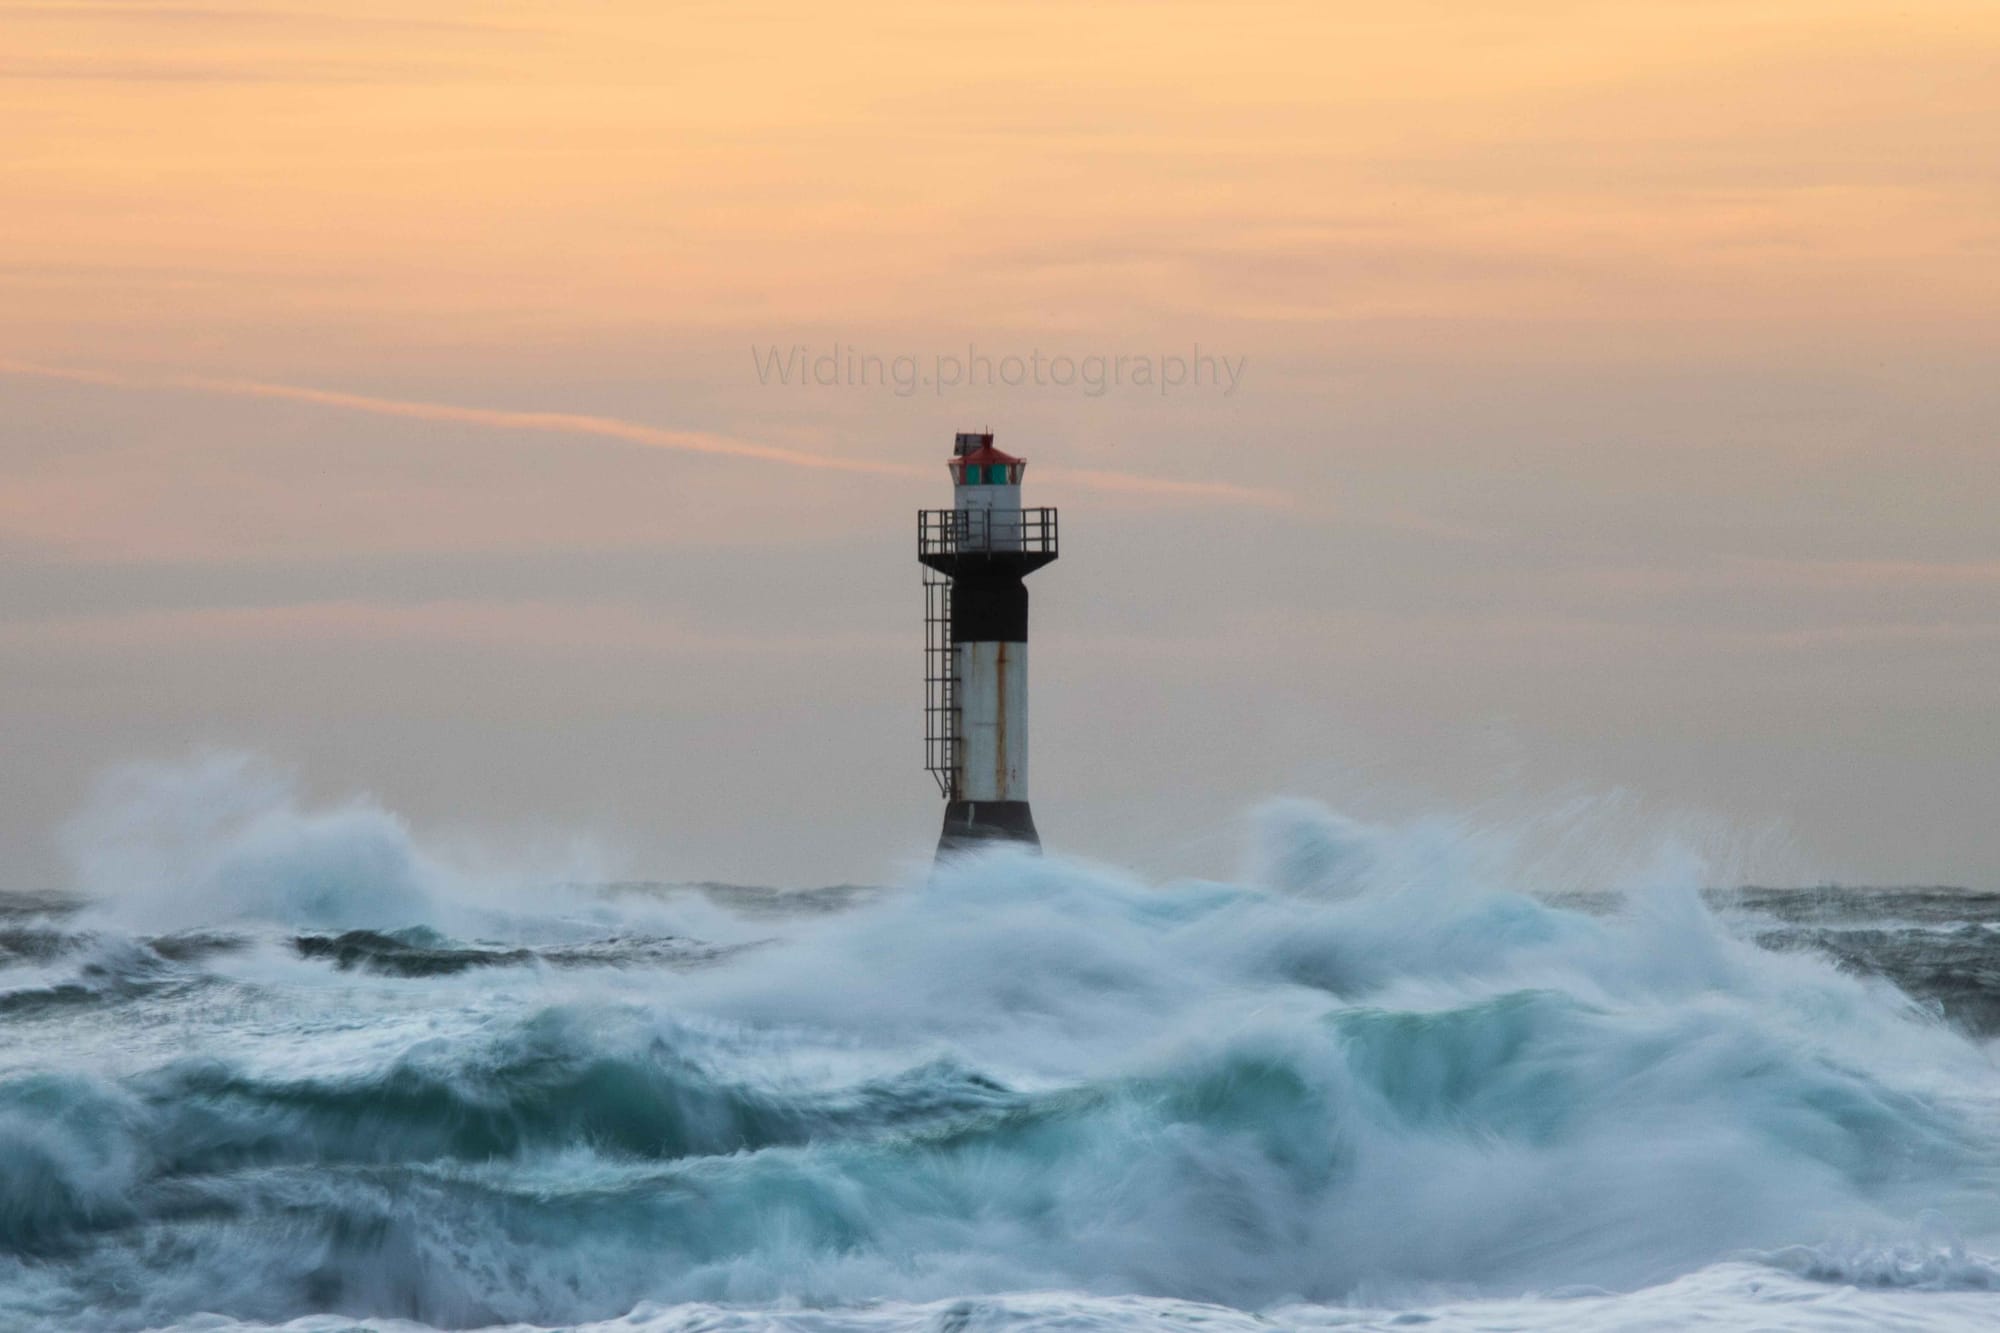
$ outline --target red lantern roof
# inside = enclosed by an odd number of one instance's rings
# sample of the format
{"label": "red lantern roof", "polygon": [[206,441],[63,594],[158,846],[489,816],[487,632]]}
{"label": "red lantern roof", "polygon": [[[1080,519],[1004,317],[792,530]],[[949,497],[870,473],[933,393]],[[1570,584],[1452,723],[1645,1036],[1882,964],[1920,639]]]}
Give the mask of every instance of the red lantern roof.
{"label": "red lantern roof", "polygon": [[1025,461],[997,449],[992,445],[993,435],[989,432],[960,432],[955,438],[954,454],[947,465],[955,486],[1019,486],[1025,467]]}
{"label": "red lantern roof", "polygon": [[955,437],[952,460],[955,465],[962,462],[972,464],[1016,464],[1024,461],[992,446],[994,435],[990,432],[960,432]]}
{"label": "red lantern roof", "polygon": [[991,444],[989,435],[988,442],[969,452],[955,456],[953,461],[976,465],[983,464],[1013,464],[1025,461],[998,449]]}

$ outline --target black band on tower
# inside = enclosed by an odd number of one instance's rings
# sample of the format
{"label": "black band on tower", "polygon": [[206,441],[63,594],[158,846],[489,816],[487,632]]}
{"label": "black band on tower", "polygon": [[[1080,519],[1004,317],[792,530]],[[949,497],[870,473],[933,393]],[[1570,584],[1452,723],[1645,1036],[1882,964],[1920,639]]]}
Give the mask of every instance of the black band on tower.
{"label": "black band on tower", "polygon": [[1028,642],[1028,593],[1020,577],[1011,573],[995,577],[960,577],[952,584],[951,633],[956,643],[989,642]]}
{"label": "black band on tower", "polygon": [[940,853],[974,850],[985,844],[999,841],[1023,843],[1039,849],[1040,843],[1028,801],[959,801],[951,801],[947,806],[939,849]]}

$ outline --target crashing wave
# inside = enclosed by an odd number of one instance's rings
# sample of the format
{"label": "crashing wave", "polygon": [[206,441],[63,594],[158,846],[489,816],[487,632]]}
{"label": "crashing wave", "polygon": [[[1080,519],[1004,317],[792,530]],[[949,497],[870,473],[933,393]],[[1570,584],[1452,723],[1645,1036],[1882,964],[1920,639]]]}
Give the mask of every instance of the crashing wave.
{"label": "crashing wave", "polygon": [[[1553,1328],[1640,1289],[1693,1311],[1787,1292],[1772,1310],[1806,1308],[1832,1283],[1983,1299],[2000,1229],[2000,1145],[1986,1053],[1885,984],[1734,937],[1703,905],[1689,876],[1654,878],[1609,914],[1550,904],[1486,874],[1448,828],[1374,829],[1293,805],[1273,814],[1248,882],[1151,885],[1105,869],[1002,849],[836,911],[762,912],[743,936],[763,943],[681,967],[693,931],[645,895],[613,894],[579,920],[488,915],[471,945],[407,914],[463,915],[442,877],[404,893],[421,848],[379,857],[383,823],[262,810],[171,860],[197,887],[254,886],[176,907],[142,895],[138,918],[283,944],[201,954],[216,985],[156,991],[49,1042],[44,1067],[0,1066],[0,1313],[25,1328],[139,1328],[187,1319],[408,1318],[443,1327],[626,1319],[632,1327],[1009,1327],[1133,1318],[1230,1328],[1240,1317],[1370,1327],[1376,1311],[1425,1304],[1441,1328],[1532,1294],[1533,1326]],[[338,873],[383,874],[387,887],[331,909],[320,901]],[[543,965],[562,948],[604,960],[632,939],[671,943],[600,967]],[[1967,1240],[1897,1247],[1941,1224]],[[296,814],[311,836],[271,831]]]}

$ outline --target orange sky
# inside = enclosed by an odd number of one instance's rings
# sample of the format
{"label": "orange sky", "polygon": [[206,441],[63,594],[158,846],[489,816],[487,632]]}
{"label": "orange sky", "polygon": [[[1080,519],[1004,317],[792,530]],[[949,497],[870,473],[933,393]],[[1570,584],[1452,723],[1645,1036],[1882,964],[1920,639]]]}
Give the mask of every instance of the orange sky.
{"label": "orange sky", "polygon": [[451,361],[468,350],[579,343],[623,329],[750,330],[818,324],[919,335],[939,325],[1125,332],[1186,320],[1280,349],[1322,336],[1327,322],[1452,319],[1472,349],[1499,336],[1548,348],[1698,321],[1712,337],[1775,325],[1789,337],[1866,336],[1862,323],[1930,337],[1989,322],[2000,290],[2000,177],[1993,169],[2000,10],[1982,0],[1891,6],[1842,0],[1531,4],[838,6],[360,3],[325,11],[278,5],[0,4],[0,197],[4,197],[5,350],[13,355],[244,373],[372,373],[384,358]]}
{"label": "orange sky", "polygon": [[[677,666],[799,643],[796,609],[758,622],[780,547],[839,577],[814,606],[907,574],[867,544],[936,494],[933,454],[954,428],[991,424],[1105,548],[1050,604],[1080,656],[1055,715],[1091,717],[1119,671],[1182,661],[1174,707],[1195,707],[1220,670],[1271,711],[1233,718],[1242,749],[1187,797],[1128,783],[1127,807],[1222,808],[1321,772],[1329,750],[1414,791],[1466,799],[1453,740],[1406,761],[1414,735],[1520,734],[1552,781],[1623,785],[1795,829],[1807,863],[1851,874],[2000,876],[2000,837],[1955,823],[1880,847],[1854,832],[1880,767],[1990,727],[2000,647],[1994,358],[2000,351],[2000,7],[1987,0],[1309,4],[693,5],[355,0],[327,7],[220,3],[0,3],[0,551],[18,566],[0,590],[0,671],[16,704],[0,740],[39,750],[63,780],[12,778],[24,821],[54,819],[89,763],[209,734],[302,757],[340,779],[384,786],[419,813],[459,811],[448,764],[405,790],[357,744],[233,705],[230,690],[308,640],[461,673],[433,647],[534,661],[570,642],[576,679],[654,643],[694,735],[737,737],[746,786],[779,741],[695,703],[739,688],[743,666]],[[1248,359],[1240,394],[784,391],[755,382],[751,345],[838,342],[924,360],[965,348],[1115,355],[1204,346]],[[673,608],[605,590],[598,566],[637,550],[715,571]],[[828,648],[856,662],[841,709],[899,708],[868,683],[905,668],[889,601],[880,625]],[[924,793],[891,788],[820,817],[858,830],[838,852],[861,875]],[[1138,700],[1093,752],[1119,771],[1197,766],[1151,738]],[[575,758],[572,808],[526,781],[468,815],[596,810]],[[1118,579],[1164,569],[1190,586],[1130,624]],[[2000,771],[1970,752],[1938,767],[1929,809]],[[690,869],[730,877],[722,841],[741,832],[690,795],[718,842],[685,852]],[[192,663],[169,699],[128,665],[150,648]],[[426,725],[474,750],[442,693],[414,684]],[[414,593],[422,559],[505,567]],[[606,784],[672,786],[667,760],[626,757]],[[403,708],[386,682],[330,732]],[[682,856],[667,826],[640,838],[648,869]],[[1783,792],[1784,777],[1846,756],[1857,766]],[[1493,675],[1468,683],[1443,656],[1493,658]],[[1588,676],[1551,688],[1543,644]],[[748,549],[774,562],[760,575],[720,563]],[[806,876],[803,855],[740,872]],[[1636,722],[1624,691],[1660,672]],[[1073,801],[1117,784],[1076,770]],[[1743,720],[1783,717],[1793,731],[1748,735]],[[1709,755],[1686,736],[1733,734]]]}

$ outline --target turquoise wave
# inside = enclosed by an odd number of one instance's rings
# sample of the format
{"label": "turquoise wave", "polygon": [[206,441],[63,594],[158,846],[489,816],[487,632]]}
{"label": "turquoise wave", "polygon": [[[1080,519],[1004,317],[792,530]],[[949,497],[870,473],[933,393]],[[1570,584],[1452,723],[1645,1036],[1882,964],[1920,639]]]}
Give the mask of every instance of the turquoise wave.
{"label": "turquoise wave", "polygon": [[[589,898],[498,917],[426,883],[415,898],[359,893],[356,904],[417,902],[478,929],[330,913],[344,875],[420,865],[366,820],[369,855],[333,854],[299,901],[357,935],[302,957],[283,887],[220,855],[250,912],[163,923],[207,943],[179,952],[121,944],[115,905],[74,929],[112,972],[147,980],[114,1003],[0,1012],[0,1326],[137,1330],[195,1319],[406,1318],[439,1328],[613,1320],[644,1309],[810,1311],[1006,1309],[1006,1293],[1063,1292],[1097,1312],[1130,1298],[1254,1312],[1377,1308],[1599,1288],[1625,1292],[1744,1262],[1783,1282],[1846,1280],[1980,1293],[1995,1280],[1980,1251],[2000,1235],[2000,1100],[1985,1051],[1888,986],[1734,937],[1686,886],[1662,885],[1608,916],[1568,910],[1487,882],[1436,841],[1333,821],[1303,829],[1292,810],[1286,850],[1250,883],[1151,885],[1055,858],[991,855],[841,911],[750,923],[729,953],[579,948],[608,912],[639,915],[655,941],[699,937],[667,904]],[[48,981],[80,951],[23,933],[12,968]],[[253,862],[281,879],[339,831],[321,822],[303,846]],[[339,966],[342,946],[374,959],[422,951],[423,966]],[[577,950],[575,967],[519,960],[557,947]],[[258,846],[290,848],[282,827],[261,819]],[[162,927],[165,899],[147,903],[144,931]]]}

